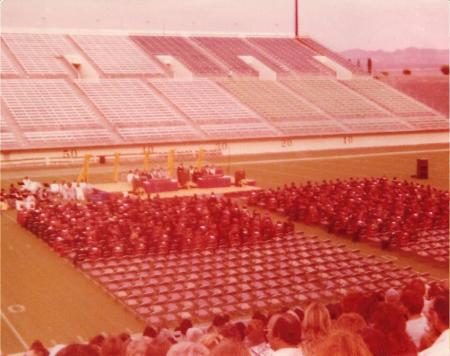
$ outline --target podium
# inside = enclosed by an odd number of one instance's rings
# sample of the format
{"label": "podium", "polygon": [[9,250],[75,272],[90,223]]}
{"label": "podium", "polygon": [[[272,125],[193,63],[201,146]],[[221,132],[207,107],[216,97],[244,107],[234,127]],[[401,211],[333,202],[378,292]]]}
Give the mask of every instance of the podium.
{"label": "podium", "polygon": [[428,171],[428,159],[417,159],[416,170],[416,174],[415,178],[422,179],[428,179],[429,176]]}

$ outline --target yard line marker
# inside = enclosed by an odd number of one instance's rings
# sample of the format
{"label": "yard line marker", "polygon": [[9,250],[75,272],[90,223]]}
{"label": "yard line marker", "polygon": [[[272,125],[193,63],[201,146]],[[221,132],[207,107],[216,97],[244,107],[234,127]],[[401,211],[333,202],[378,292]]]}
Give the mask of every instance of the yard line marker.
{"label": "yard line marker", "polygon": [[11,330],[17,339],[23,347],[24,347],[27,351],[29,347],[28,345],[11,322],[9,320],[3,313],[4,312],[0,311],[1,317],[5,322]]}

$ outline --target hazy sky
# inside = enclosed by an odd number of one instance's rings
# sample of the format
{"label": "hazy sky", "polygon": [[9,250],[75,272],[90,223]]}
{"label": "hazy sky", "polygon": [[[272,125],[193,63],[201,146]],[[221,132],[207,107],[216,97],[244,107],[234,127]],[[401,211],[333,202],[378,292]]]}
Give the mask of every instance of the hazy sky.
{"label": "hazy sky", "polygon": [[[2,15],[2,26],[6,28],[19,27],[54,29],[71,29],[118,30],[135,32],[176,33],[184,32],[193,33],[215,32],[219,33],[266,33],[293,34],[293,8],[294,0],[4,0],[1,5]],[[449,40],[449,13],[447,0],[299,0],[300,24],[300,33],[314,38],[336,50],[354,48],[391,50],[413,46],[417,47],[448,48]]]}

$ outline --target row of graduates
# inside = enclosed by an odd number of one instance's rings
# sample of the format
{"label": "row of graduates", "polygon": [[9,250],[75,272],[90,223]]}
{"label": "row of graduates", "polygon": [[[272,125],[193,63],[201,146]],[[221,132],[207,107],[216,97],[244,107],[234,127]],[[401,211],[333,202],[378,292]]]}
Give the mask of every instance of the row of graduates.
{"label": "row of graduates", "polygon": [[63,254],[71,254],[72,258],[78,260],[89,257],[94,258],[139,254],[179,252],[226,246],[234,246],[266,240],[292,232],[294,228],[292,223],[273,222],[270,216],[252,212],[245,208],[240,208],[228,198],[219,197],[213,194],[207,197],[195,196],[191,197],[162,199],[158,197],[146,200],[136,199],[130,197],[104,202],[88,202],[84,204],[73,202],[65,202],[58,204],[38,200],[36,209],[19,213],[18,222]]}
{"label": "row of graduates", "polygon": [[395,179],[391,180],[384,178],[365,178],[361,179],[338,180],[326,182],[286,185],[282,188],[272,189],[251,193],[248,201],[249,205],[258,206],[287,216],[294,221],[299,221],[309,224],[320,225],[330,232],[345,234],[357,240],[387,233],[392,233],[392,237],[400,245],[407,243],[410,239],[414,239],[414,232],[418,230],[449,227],[449,193],[432,187]]}

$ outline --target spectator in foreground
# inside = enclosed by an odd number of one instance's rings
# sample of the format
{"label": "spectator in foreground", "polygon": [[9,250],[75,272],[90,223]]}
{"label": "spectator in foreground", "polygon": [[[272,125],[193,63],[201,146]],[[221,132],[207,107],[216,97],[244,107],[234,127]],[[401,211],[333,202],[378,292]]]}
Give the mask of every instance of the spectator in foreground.
{"label": "spectator in foreground", "polygon": [[383,302],[379,302],[376,306],[371,314],[370,320],[372,323],[374,328],[380,331],[384,334],[388,351],[388,355],[417,355],[417,348],[409,336],[406,332],[406,318],[401,308],[395,305]]}
{"label": "spectator in foreground", "polygon": [[66,346],[62,349],[58,351],[56,355],[59,356],[98,356],[100,355],[98,351],[92,346],[91,345],[79,344],[71,344]]}
{"label": "spectator in foreground", "polygon": [[406,330],[409,335],[416,346],[418,348],[420,345],[421,340],[427,329],[428,322],[425,316],[421,314],[424,304],[424,300],[422,295],[415,290],[407,289],[402,292],[401,301],[407,311],[409,320],[407,321]]}
{"label": "spectator in foreground", "polygon": [[428,316],[429,323],[431,328],[430,332],[437,336],[431,346],[421,352],[419,356],[432,356],[437,355],[442,356],[446,356],[450,354],[449,345],[450,341],[449,322],[449,301],[448,296],[440,296],[435,299],[431,309],[430,310]]}
{"label": "spectator in foreground", "polygon": [[207,356],[211,354],[208,348],[201,344],[188,341],[184,341],[179,343],[172,345],[167,354],[167,356]]}
{"label": "spectator in foreground", "polygon": [[302,337],[303,339],[302,346],[304,350],[307,355],[313,354],[316,347],[329,332],[330,328],[331,322],[330,316],[328,310],[324,305],[319,303],[313,302],[306,308],[302,325]]}
{"label": "spectator in foreground", "polygon": [[249,324],[247,328],[246,343],[250,350],[251,355],[258,356],[270,356],[273,352],[266,340],[264,333],[264,324],[262,320],[256,319],[252,319]]}
{"label": "spectator in foreground", "polygon": [[211,351],[210,356],[251,356],[251,355],[247,347],[243,343],[233,340],[225,339]]}
{"label": "spectator in foreground", "polygon": [[274,356],[303,356],[304,354],[299,346],[300,342],[302,341],[301,324],[298,318],[288,313],[281,314],[275,314],[270,319],[267,328],[267,338],[270,345],[274,351]]}
{"label": "spectator in foreground", "polygon": [[322,341],[317,347],[315,351],[312,355],[317,356],[370,356],[372,355],[364,341],[359,335],[343,330],[333,330],[329,335],[325,337]]}
{"label": "spectator in foreground", "polygon": [[358,333],[367,327],[367,323],[362,316],[356,313],[345,313],[340,315],[338,319],[332,325],[334,329],[345,330],[354,333]]}

